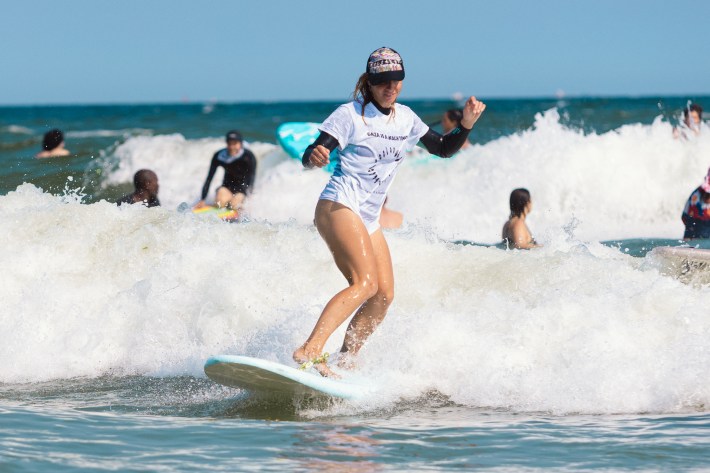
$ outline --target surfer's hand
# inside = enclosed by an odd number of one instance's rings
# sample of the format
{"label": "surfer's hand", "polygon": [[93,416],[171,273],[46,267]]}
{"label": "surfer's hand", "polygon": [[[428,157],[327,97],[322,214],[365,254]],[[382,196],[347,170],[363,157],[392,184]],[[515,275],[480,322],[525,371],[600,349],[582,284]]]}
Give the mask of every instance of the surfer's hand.
{"label": "surfer's hand", "polygon": [[204,200],[200,200],[193,208],[195,209],[199,209],[206,206],[205,202]]}
{"label": "surfer's hand", "polygon": [[483,102],[477,100],[475,96],[471,96],[466,102],[463,112],[463,117],[461,121],[461,125],[467,129],[471,129],[475,123],[480,117],[485,110],[486,106]]}
{"label": "surfer's hand", "polygon": [[330,151],[326,147],[322,145],[317,145],[312,151],[309,160],[312,165],[320,168],[325,166],[330,163],[329,159]]}

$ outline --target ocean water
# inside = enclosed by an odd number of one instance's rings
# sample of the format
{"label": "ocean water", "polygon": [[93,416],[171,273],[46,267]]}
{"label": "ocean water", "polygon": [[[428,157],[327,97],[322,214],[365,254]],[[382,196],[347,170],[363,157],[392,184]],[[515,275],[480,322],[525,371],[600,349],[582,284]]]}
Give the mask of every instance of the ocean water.
{"label": "ocean water", "polygon": [[[201,367],[209,356],[222,353],[256,356],[288,363],[292,351],[306,338],[326,300],[346,284],[311,223],[315,203],[329,176],[320,170],[306,171],[278,147],[273,133],[283,121],[321,121],[338,103],[195,104],[0,108],[0,302],[0,471],[442,471],[455,470],[512,471],[707,471],[710,467],[710,269],[654,252],[657,246],[683,246],[682,206],[710,167],[710,132],[691,140],[673,140],[672,128],[688,98],[492,100],[470,139],[474,145],[446,161],[416,150],[403,163],[388,202],[406,216],[403,228],[386,233],[394,261],[396,296],[387,318],[363,350],[356,374],[370,379],[378,394],[360,402],[265,399],[206,380]],[[240,223],[232,224],[193,215],[185,209],[198,200],[212,153],[222,146],[224,131],[239,128],[260,162],[255,186]],[[507,197],[514,187],[530,188],[535,206],[528,223],[542,249],[512,252],[495,246],[507,214]],[[162,208],[116,207],[111,202],[130,190],[134,171],[151,167],[160,176]],[[44,130],[61,127],[73,157],[34,160]],[[406,102],[428,123],[436,123],[450,100]],[[325,350],[337,351],[344,329],[334,335]],[[710,103],[710,97],[692,97],[700,103]],[[710,248],[707,241],[691,245]]]}

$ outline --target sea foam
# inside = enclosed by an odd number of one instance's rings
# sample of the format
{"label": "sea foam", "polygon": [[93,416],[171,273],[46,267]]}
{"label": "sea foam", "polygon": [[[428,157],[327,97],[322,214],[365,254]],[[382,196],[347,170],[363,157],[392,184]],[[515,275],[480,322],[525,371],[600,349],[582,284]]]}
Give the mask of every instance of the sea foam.
{"label": "sea foam", "polygon": [[[474,145],[447,160],[430,156],[418,147],[404,162],[389,194],[389,206],[404,213],[406,223],[426,228],[442,238],[492,243],[500,240],[500,232],[509,212],[508,199],[513,188],[524,187],[531,191],[534,207],[527,221],[536,238],[541,241],[575,221],[577,237],[591,241],[627,238],[680,238],[684,232],[680,217],[687,197],[700,184],[710,165],[710,134],[689,141],[673,139],[671,125],[659,118],[650,125],[632,124],[604,133],[587,133],[564,126],[556,108],[536,115],[534,125],[528,130],[478,145],[475,131],[470,135]],[[160,200],[169,208],[176,208],[181,202],[196,203],[207,172],[212,154],[223,146],[223,140],[211,139],[186,140],[182,135],[134,136],[116,148],[107,167],[108,183],[130,182],[135,171],[145,167],[157,170],[161,184]],[[326,173],[317,170],[307,171],[275,145],[268,143],[247,144],[256,154],[259,164],[254,192],[246,204],[246,214],[255,219],[278,223],[292,220],[305,225],[312,221],[315,203],[328,178]],[[213,180],[209,199],[221,182],[221,169]]]}
{"label": "sea foam", "polygon": [[[631,257],[597,243],[587,243],[564,231],[550,234],[546,247],[533,251],[512,251],[449,243],[427,229],[414,226],[386,234],[392,251],[397,295],[386,319],[363,349],[356,375],[368,378],[381,392],[367,406],[378,408],[438,392],[465,406],[561,413],[668,412],[701,409],[710,403],[708,344],[710,322],[704,309],[710,294],[708,285],[688,285],[664,274],[659,260]],[[245,354],[290,363],[291,352],[306,339],[326,301],[345,285],[326,247],[310,223],[253,220],[235,225],[170,209],[79,203],[80,195],[54,196],[28,184],[0,198],[0,263],[4,269],[0,293],[4,311],[0,315],[1,357],[0,382],[11,383],[109,375],[203,376],[202,365],[209,356],[220,353]],[[337,352],[344,333],[342,326],[327,343],[326,351]]]}

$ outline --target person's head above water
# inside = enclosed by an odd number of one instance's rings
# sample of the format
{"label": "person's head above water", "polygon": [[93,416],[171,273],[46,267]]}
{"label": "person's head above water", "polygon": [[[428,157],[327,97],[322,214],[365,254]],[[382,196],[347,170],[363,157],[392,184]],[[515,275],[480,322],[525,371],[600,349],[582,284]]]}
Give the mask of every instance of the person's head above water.
{"label": "person's head above water", "polygon": [[158,179],[156,173],[147,169],[143,169],[136,172],[134,176],[134,187],[137,192],[143,191],[147,192],[150,196],[157,196],[159,188]]}
{"label": "person's head above water", "polygon": [[531,201],[530,192],[524,188],[519,188],[512,191],[510,195],[510,217],[519,217],[530,212],[531,208]]}
{"label": "person's head above water", "polygon": [[703,110],[699,104],[693,103],[688,106],[683,111],[684,120],[687,125],[697,125],[701,123]]}
{"label": "person's head above water", "polygon": [[43,150],[48,151],[54,150],[61,145],[64,141],[64,136],[62,131],[58,129],[53,129],[44,134],[42,146]]}
{"label": "person's head above water", "polygon": [[451,109],[446,111],[442,117],[441,124],[443,132],[446,133],[461,125],[461,121],[463,117],[463,110],[459,109]]}
{"label": "person's head above water", "polygon": [[389,47],[381,47],[371,53],[367,61],[366,70],[359,78],[352,97],[364,106],[374,101],[380,108],[388,109],[393,106],[401,90],[403,80],[405,76],[403,61],[399,53]]}

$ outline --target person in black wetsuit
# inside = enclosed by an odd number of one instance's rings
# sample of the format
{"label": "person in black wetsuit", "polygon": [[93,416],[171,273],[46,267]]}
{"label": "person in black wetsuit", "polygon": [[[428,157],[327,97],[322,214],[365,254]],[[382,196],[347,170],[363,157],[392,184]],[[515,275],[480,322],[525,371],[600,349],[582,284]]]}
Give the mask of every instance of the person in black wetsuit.
{"label": "person in black wetsuit", "polygon": [[213,156],[208,174],[201,193],[201,199],[195,207],[199,208],[205,206],[205,200],[213,177],[218,166],[222,166],[224,170],[224,177],[222,186],[217,189],[215,204],[220,207],[230,207],[235,210],[239,209],[253,185],[256,171],[256,158],[251,151],[243,147],[243,142],[241,134],[234,130],[227,133],[226,137],[227,147],[216,152]]}
{"label": "person in black wetsuit", "polygon": [[138,203],[142,203],[148,207],[152,207],[161,206],[158,197],[159,184],[157,175],[152,170],[142,169],[135,173],[134,178],[134,185],[135,189],[133,193],[124,196],[116,202],[119,206],[125,203],[129,204]]}

